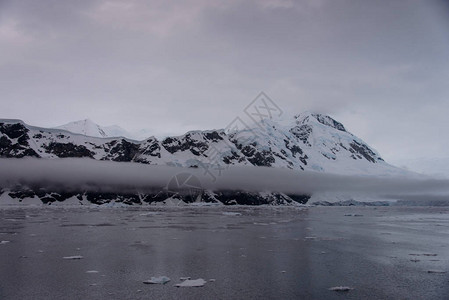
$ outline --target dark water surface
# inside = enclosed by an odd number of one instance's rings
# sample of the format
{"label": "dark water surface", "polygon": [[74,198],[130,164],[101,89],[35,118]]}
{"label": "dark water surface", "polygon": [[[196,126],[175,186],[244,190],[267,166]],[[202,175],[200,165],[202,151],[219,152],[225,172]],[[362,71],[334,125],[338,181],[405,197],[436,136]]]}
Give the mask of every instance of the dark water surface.
{"label": "dark water surface", "polygon": [[[0,208],[0,254],[0,299],[449,299],[449,273],[428,273],[429,270],[449,271],[449,210],[445,208],[410,208],[390,207],[372,208],[344,207],[279,208],[225,207],[193,208],[114,208]],[[191,288],[175,288],[174,284],[181,282],[179,278],[185,276],[207,280],[205,287]],[[159,275],[169,276],[172,280],[164,285],[144,285],[143,281]],[[355,288],[347,293],[327,290],[334,286],[347,286]],[[81,260],[67,260],[62,257],[81,255]]]}

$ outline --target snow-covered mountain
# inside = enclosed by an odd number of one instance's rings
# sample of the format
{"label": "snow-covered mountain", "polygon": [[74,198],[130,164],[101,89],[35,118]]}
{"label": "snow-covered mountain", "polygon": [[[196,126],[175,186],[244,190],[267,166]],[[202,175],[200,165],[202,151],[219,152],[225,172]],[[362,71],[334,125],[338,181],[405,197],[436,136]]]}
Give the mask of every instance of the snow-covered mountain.
{"label": "snow-covered mountain", "polygon": [[[201,165],[250,165],[345,174],[385,175],[405,172],[385,162],[378,153],[359,138],[348,132],[342,124],[325,115],[310,113],[303,113],[281,122],[267,119],[250,127],[234,132],[226,132],[222,130],[191,131],[181,136],[167,137],[161,140],[151,137],[141,141],[135,141],[127,138],[107,137],[105,130],[92,122],[72,123],[78,126],[53,129],[41,128],[28,125],[19,120],[0,120],[0,157],[19,157],[30,156],[47,158],[70,157],[87,157],[99,160],[128,161],[157,165],[170,165],[186,167],[197,167]],[[73,134],[74,130],[81,133]],[[100,134],[104,137],[94,137]]]}
{"label": "snow-covered mountain", "polygon": [[[401,175],[408,172],[386,163],[376,151],[359,138],[348,132],[342,124],[326,115],[311,113],[302,113],[291,118],[277,121],[268,119],[246,128],[230,132],[223,130],[190,131],[183,135],[164,138],[160,140],[154,137],[139,141],[121,137],[108,137],[104,129],[91,122],[72,123],[73,126],[51,129],[30,126],[19,120],[0,120],[0,157],[33,157],[54,159],[68,157],[84,157],[99,160],[130,162],[157,165],[166,165],[210,169],[232,165],[242,166],[247,165],[283,168],[352,175],[378,175],[382,176]],[[269,201],[284,202],[294,201],[289,195],[281,199],[272,195]],[[265,196],[258,195],[256,203],[262,203],[259,199],[269,199]]]}
{"label": "snow-covered mountain", "polygon": [[109,137],[125,137],[133,139],[135,138],[134,135],[119,126],[115,125],[107,126],[101,126],[89,119],[80,120],[72,122],[59,126],[55,127],[55,129],[60,129],[68,131],[74,133],[94,137],[104,138]]}

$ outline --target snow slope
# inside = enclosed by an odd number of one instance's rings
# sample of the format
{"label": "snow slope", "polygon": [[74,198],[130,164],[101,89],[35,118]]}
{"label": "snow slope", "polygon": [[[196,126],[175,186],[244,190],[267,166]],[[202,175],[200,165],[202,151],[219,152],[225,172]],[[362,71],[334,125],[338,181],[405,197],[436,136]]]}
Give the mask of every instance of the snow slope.
{"label": "snow slope", "polygon": [[133,138],[132,134],[131,134],[124,129],[116,125],[108,126],[104,127],[97,124],[88,118],[83,120],[75,121],[54,128],[56,129],[60,129],[75,133],[93,137],[105,138],[106,137],[124,137]]}

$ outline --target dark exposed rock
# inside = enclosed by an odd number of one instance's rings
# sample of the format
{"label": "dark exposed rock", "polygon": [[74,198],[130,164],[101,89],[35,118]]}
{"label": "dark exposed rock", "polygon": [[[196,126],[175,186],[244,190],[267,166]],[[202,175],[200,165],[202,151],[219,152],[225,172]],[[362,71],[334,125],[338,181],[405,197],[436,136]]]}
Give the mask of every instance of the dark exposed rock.
{"label": "dark exposed rock", "polygon": [[241,157],[235,152],[233,151],[232,150],[231,155],[224,156],[223,158],[223,162],[226,164],[230,164],[234,161],[239,161],[237,160]]}
{"label": "dark exposed rock", "polygon": [[223,139],[217,131],[212,131],[214,132],[206,132],[204,135],[206,139],[216,142],[220,140],[224,140]]}
{"label": "dark exposed rock", "polygon": [[145,148],[142,150],[141,154],[145,155],[149,155],[151,156],[160,158],[161,156],[160,152],[161,148],[157,140],[149,140],[146,142],[150,144]]}
{"label": "dark exposed rock", "polygon": [[22,141],[22,143],[18,142],[19,143],[12,143],[10,139],[9,138],[5,136],[1,136],[0,139],[0,156],[3,157],[12,158],[35,157],[39,157],[37,153],[32,149],[28,147],[28,145],[27,141]]}
{"label": "dark exposed rock", "polygon": [[241,148],[241,150],[242,154],[248,157],[250,157],[254,155],[256,151],[256,150],[255,146],[257,145],[256,143],[252,143],[250,144],[245,146]]}
{"label": "dark exposed rock", "polygon": [[323,115],[319,114],[312,114],[317,120],[319,122],[323,124],[334,128],[341,131],[346,131],[343,125],[343,124],[340,123],[328,116]]}
{"label": "dark exposed rock", "polygon": [[219,200],[222,203],[226,205],[231,205],[235,204],[244,205],[258,205],[267,204],[267,201],[257,193],[253,193],[237,191],[238,192],[228,191],[225,191],[221,192],[216,192],[215,194],[215,198]]}
{"label": "dark exposed rock", "polygon": [[[360,143],[354,140],[353,141],[350,145],[352,149],[349,150],[354,153],[354,152],[359,154],[369,161],[373,163],[377,162],[376,161],[375,159],[376,155],[367,145],[363,144]],[[361,158],[360,155],[359,158]]]}
{"label": "dark exposed rock", "polygon": [[26,128],[23,124],[19,123],[11,124],[0,123],[0,133],[4,134],[10,138],[11,139],[15,139],[25,135],[29,132],[28,128]]}
{"label": "dark exposed rock", "polygon": [[101,193],[87,192],[89,193],[85,193],[85,196],[88,201],[92,203],[100,205],[103,204],[108,203],[112,201],[127,204],[129,205],[134,204],[141,204],[141,202],[140,198],[138,194],[128,194],[106,193]]}
{"label": "dark exposed rock", "polygon": [[256,166],[262,166],[269,167],[275,162],[275,158],[274,158],[272,153],[273,152],[264,150],[262,151],[256,152],[253,157],[248,157],[247,160]]}
{"label": "dark exposed rock", "polygon": [[188,133],[182,139],[169,137],[162,141],[162,145],[168,152],[173,153],[180,151],[190,150],[194,155],[199,155],[207,150],[209,146],[205,142],[197,140],[192,138],[192,134]]}
{"label": "dark exposed rock", "polygon": [[146,202],[147,203],[154,203],[161,202],[165,200],[170,197],[170,194],[166,191],[158,191],[160,192],[155,192],[151,194],[148,194],[142,195],[142,201]]}
{"label": "dark exposed rock", "polygon": [[106,204],[111,202],[128,204],[129,205],[147,203],[155,203],[162,202],[168,199],[176,199],[186,203],[192,203],[199,200],[206,203],[222,203],[226,205],[232,205],[236,204],[243,205],[279,205],[292,204],[295,202],[302,204],[306,203],[310,196],[308,195],[287,195],[280,193],[260,193],[240,191],[215,191],[199,190],[194,193],[189,190],[180,190],[176,192],[162,191],[156,191],[143,194],[138,192],[132,193],[127,192],[121,193],[95,192],[90,191],[88,192],[53,192],[49,190],[37,187],[33,188],[17,187],[14,191],[10,191],[9,194],[12,198],[19,199],[19,202],[26,198],[32,198],[37,197],[45,204],[51,204],[55,202],[62,202],[75,196],[80,202],[85,199],[91,203],[99,205]]}
{"label": "dark exposed rock", "polygon": [[290,129],[290,132],[300,140],[306,145],[311,146],[310,142],[308,140],[312,132],[312,127],[309,125],[299,125],[301,126],[296,126]]}
{"label": "dark exposed rock", "polygon": [[124,139],[119,140],[121,141],[114,141],[108,144],[111,146],[111,147],[107,156],[106,155],[106,159],[114,161],[125,162],[129,162],[133,161],[139,150],[139,145],[129,142]]}
{"label": "dark exposed rock", "polygon": [[87,157],[92,158],[95,153],[87,149],[85,146],[81,145],[76,145],[72,143],[63,143],[51,142],[50,144],[46,145],[44,145],[44,148],[49,151],[48,152],[56,155],[57,156],[61,158],[74,157]]}
{"label": "dark exposed rock", "polygon": [[26,189],[22,190],[12,191],[8,193],[10,197],[17,199],[21,199],[21,200],[25,198],[32,198],[37,194],[33,191],[28,189]]}

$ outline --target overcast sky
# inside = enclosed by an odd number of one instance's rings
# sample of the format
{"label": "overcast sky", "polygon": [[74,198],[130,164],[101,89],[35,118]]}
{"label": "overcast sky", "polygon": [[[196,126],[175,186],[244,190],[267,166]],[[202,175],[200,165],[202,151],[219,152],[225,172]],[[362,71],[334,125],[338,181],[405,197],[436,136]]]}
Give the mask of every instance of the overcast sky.
{"label": "overcast sky", "polygon": [[346,128],[377,149],[387,161],[425,156],[439,157],[448,156],[449,137],[449,1],[415,0],[355,1],[333,0],[290,1],[286,0],[235,0],[151,1],[129,0],[118,1],[94,0],[65,1],[61,0],[0,0],[0,118],[19,118],[30,124],[42,126],[55,126],[87,117],[102,125],[117,124],[129,130],[148,128],[154,135],[181,134],[190,129],[224,128],[261,91],[265,91],[285,112],[298,113],[306,110],[327,113],[344,124]]}

